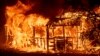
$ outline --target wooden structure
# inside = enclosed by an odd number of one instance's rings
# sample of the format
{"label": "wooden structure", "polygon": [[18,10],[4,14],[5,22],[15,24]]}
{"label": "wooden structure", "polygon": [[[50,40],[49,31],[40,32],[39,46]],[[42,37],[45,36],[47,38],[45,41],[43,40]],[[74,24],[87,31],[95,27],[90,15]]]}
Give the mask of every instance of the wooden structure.
{"label": "wooden structure", "polygon": [[[48,23],[46,27],[48,28],[46,28],[47,34],[47,50],[49,53],[51,49],[52,50],[55,52],[68,52],[66,51],[70,52],[68,51],[75,49],[73,46],[74,45],[76,45],[76,49],[79,49],[78,48],[78,42],[79,34],[78,30],[79,25],[78,24],[76,25],[72,26],[74,27],[75,26],[77,29],[77,33],[76,34],[77,36],[76,37],[66,36],[66,32],[64,31],[66,31],[65,27],[69,27],[73,25],[70,25],[73,23],[69,22],[67,23],[66,21],[66,24],[62,22],[62,19],[60,23],[56,22],[58,23],[52,22],[54,23]],[[60,30],[62,34],[60,37],[58,34],[58,36],[54,34],[58,32],[55,32],[56,29],[55,28],[57,27],[61,27],[59,28],[63,30]],[[77,38],[76,43],[76,44],[73,43],[73,38]],[[52,35],[51,36],[50,31],[52,31]],[[58,29],[58,31],[59,31],[59,30]]]}

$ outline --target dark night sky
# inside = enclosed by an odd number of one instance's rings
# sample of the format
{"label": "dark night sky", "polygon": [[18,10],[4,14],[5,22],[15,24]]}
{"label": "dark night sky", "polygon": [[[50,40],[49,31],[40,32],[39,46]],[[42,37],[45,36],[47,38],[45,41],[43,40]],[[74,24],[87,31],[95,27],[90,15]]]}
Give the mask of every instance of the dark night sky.
{"label": "dark night sky", "polygon": [[[28,14],[33,13],[37,13],[47,17],[51,17],[56,16],[59,12],[59,10],[63,8],[63,9],[67,9],[70,5],[71,7],[72,5],[73,9],[76,9],[80,7],[80,9],[85,10],[89,9],[93,9],[95,7],[93,6],[100,5],[100,0],[29,0],[30,2],[35,4],[35,6],[27,12],[25,13]],[[0,33],[1,37],[0,35],[0,41],[3,37],[4,39],[4,32],[5,34],[4,29],[4,25],[6,21],[5,14],[5,8],[7,5],[10,6],[15,5],[17,2],[17,0],[0,0]],[[23,3],[27,4],[27,0],[21,0]]]}

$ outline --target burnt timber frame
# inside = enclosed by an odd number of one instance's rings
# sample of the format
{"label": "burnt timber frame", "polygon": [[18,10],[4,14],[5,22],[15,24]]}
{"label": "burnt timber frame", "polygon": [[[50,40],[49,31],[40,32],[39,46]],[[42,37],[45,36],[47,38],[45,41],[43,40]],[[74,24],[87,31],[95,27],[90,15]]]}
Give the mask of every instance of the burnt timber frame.
{"label": "burnt timber frame", "polygon": [[[66,50],[68,50],[66,49],[66,40],[68,40],[68,38],[65,37],[65,29],[64,28],[65,26],[71,26],[71,25],[52,25],[53,28],[52,30],[53,30],[53,36],[54,36],[54,26],[58,27],[57,26],[61,26],[63,30],[62,31],[63,31],[63,38],[64,38],[65,46],[64,46],[64,53],[66,53]],[[51,26],[47,25],[46,27],[47,27],[46,30],[47,31],[47,51],[49,53],[49,40],[50,38],[49,38],[49,28]],[[77,36],[77,49],[78,49],[78,36]],[[72,38],[72,44],[73,44],[73,38]],[[56,46],[53,47],[56,48]],[[72,46],[72,49],[73,49],[73,46]],[[54,50],[56,52],[56,50]],[[54,38],[54,39],[56,39]],[[56,40],[55,40],[56,41]],[[56,44],[56,43],[55,43]]]}

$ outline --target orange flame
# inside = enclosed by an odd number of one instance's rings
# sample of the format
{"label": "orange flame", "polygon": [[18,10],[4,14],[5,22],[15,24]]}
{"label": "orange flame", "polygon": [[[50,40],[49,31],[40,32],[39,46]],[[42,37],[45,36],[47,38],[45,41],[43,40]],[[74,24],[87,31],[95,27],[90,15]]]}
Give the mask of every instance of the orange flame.
{"label": "orange flame", "polygon": [[8,34],[7,38],[11,40],[10,41],[7,40],[8,43],[9,41],[9,45],[8,44],[9,47],[17,49],[21,51],[26,51],[28,52],[33,51],[31,52],[38,51],[43,50],[43,49],[38,47],[34,45],[33,44],[33,27],[36,26],[45,26],[49,20],[47,19],[49,18],[46,18],[40,15],[36,14],[30,14],[27,16],[24,15],[25,12],[31,8],[31,6],[30,5],[26,5],[22,4],[19,0],[18,3],[16,5],[12,6],[7,6],[6,9],[7,21],[5,25],[7,28],[7,36]]}
{"label": "orange flame", "polygon": [[[12,6],[7,6],[6,9],[6,15],[7,21],[5,25],[7,34],[7,46],[11,47],[12,48],[17,49],[21,51],[33,52],[40,51],[46,51],[47,48],[43,48],[46,47],[46,24],[48,23],[49,19],[42,16],[38,14],[34,14],[24,15],[24,13],[30,9],[31,9],[32,6],[30,5],[26,5],[22,3],[19,0],[18,3],[16,5]],[[86,31],[88,27],[88,23],[84,20],[88,17],[85,16],[82,16],[81,25],[72,27],[70,26],[65,26],[63,30],[63,27],[54,27],[54,32],[53,34],[52,32],[53,30],[51,29],[49,29],[49,33],[50,37],[64,36],[62,35],[64,34],[66,38],[68,37],[72,37],[73,41],[72,40],[73,45],[73,49],[76,49],[77,46],[79,49],[80,50],[84,50],[84,48],[82,44],[83,44],[80,38],[80,33],[84,31],[85,29]],[[71,19],[73,19],[77,18],[77,16],[81,13],[77,12],[73,13],[74,12],[66,12],[65,14],[60,17],[64,18],[63,17],[68,19],[63,20],[63,22],[59,20],[60,21],[56,24],[62,24],[62,23],[66,24],[70,21],[71,23]],[[90,47],[91,47],[90,43],[92,43],[88,40],[86,40],[86,42],[85,46],[89,48]],[[45,39],[41,41],[41,40],[37,38]],[[65,33],[62,31],[65,30]],[[37,39],[34,40],[34,38],[35,38]],[[78,44],[78,46],[75,45]],[[35,40],[35,44],[34,43]],[[67,46],[66,48],[68,48]],[[51,44],[52,46],[52,43]]]}

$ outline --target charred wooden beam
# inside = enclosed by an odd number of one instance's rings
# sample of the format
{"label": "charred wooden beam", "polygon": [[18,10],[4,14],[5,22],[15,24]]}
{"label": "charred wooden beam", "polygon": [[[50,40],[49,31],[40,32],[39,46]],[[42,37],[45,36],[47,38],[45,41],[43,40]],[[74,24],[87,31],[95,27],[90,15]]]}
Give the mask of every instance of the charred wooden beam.
{"label": "charred wooden beam", "polygon": [[46,31],[47,35],[47,52],[49,52],[49,46],[48,48],[49,44],[49,28],[47,24],[46,29],[47,33]]}

